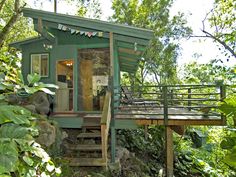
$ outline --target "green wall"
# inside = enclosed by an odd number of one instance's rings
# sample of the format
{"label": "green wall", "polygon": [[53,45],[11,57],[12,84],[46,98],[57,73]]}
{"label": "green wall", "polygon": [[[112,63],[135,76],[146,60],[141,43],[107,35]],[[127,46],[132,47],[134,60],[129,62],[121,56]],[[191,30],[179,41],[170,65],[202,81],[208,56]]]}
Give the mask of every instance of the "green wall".
{"label": "green wall", "polygon": [[[31,54],[44,53],[49,53],[49,77],[42,77],[40,81],[47,83],[56,83],[56,64],[57,60],[68,59],[74,59],[74,85],[75,85],[74,89],[75,98],[78,98],[78,90],[79,70],[78,53],[78,49],[91,48],[109,48],[109,39],[97,37],[91,37],[91,38],[84,36],[77,35],[73,35],[68,32],[57,31],[55,34],[57,35],[55,44],[52,44],[52,49],[45,50],[44,44],[49,44],[50,42],[46,40],[33,42],[31,43],[21,45],[22,51],[22,71],[25,81],[27,76],[31,71],[31,57],[30,59]],[[114,79],[114,84],[115,86],[119,85],[119,73],[116,73]],[[116,58],[115,64],[115,72],[119,72],[119,66],[118,58]],[[78,100],[74,98],[74,107],[75,111],[78,111]],[[115,53],[117,57],[117,49],[116,48]]]}

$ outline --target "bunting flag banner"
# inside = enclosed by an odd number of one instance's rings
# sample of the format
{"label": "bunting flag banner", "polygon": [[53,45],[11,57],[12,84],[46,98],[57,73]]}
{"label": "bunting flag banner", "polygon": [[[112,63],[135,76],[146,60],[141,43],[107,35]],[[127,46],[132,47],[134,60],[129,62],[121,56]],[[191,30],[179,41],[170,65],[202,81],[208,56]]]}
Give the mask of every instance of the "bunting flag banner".
{"label": "bunting flag banner", "polygon": [[64,31],[70,31],[71,34],[76,34],[76,35],[78,34],[88,36],[89,38],[94,36],[103,37],[103,32],[99,32],[85,31],[81,31],[76,29],[70,28],[64,25],[60,24],[58,24],[58,29]]}
{"label": "bunting flag banner", "polygon": [[75,29],[71,29],[71,34],[77,33],[76,32],[76,30]]}

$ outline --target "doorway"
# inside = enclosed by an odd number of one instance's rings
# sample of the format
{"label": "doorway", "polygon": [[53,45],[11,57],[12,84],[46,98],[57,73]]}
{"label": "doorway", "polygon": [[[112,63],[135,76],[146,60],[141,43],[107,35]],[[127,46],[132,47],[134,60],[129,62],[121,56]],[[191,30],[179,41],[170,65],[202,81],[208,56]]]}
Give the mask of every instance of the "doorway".
{"label": "doorway", "polygon": [[79,108],[79,110],[86,111],[97,111],[102,110],[104,98],[108,84],[109,68],[110,59],[108,58],[110,57],[109,50],[108,48],[98,48],[96,49],[80,49],[79,52],[79,56],[78,60],[80,73],[79,76],[79,84],[78,89],[79,87],[78,103],[80,103]]}
{"label": "doorway", "polygon": [[64,112],[73,111],[73,102],[74,92],[73,71],[73,67],[74,63],[72,59],[67,59],[63,60],[57,61],[56,66],[56,83],[59,87],[59,88],[56,92],[56,104],[55,111],[58,112]]}

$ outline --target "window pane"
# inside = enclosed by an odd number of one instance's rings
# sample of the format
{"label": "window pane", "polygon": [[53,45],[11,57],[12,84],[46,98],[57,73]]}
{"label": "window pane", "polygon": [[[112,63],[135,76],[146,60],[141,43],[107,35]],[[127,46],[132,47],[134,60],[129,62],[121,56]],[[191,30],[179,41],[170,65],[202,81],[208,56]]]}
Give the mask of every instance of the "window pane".
{"label": "window pane", "polygon": [[31,73],[35,73],[39,74],[40,68],[40,63],[39,56],[41,55],[32,55],[31,58],[31,69],[32,67]]}
{"label": "window pane", "polygon": [[46,54],[47,55],[44,54],[42,55],[41,56],[41,76],[48,76],[48,55]]}

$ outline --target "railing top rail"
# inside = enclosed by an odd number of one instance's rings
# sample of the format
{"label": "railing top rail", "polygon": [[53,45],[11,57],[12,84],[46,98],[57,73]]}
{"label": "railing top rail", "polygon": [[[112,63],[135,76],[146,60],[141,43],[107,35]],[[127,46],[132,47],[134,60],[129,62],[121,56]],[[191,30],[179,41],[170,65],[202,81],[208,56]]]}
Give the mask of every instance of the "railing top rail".
{"label": "railing top rail", "polygon": [[[220,84],[185,84],[179,85],[180,84],[176,85],[147,85],[142,87],[213,87],[228,86],[235,86],[236,88],[236,85]],[[114,86],[114,88],[127,87],[133,87],[130,85],[122,85],[118,86]]]}

